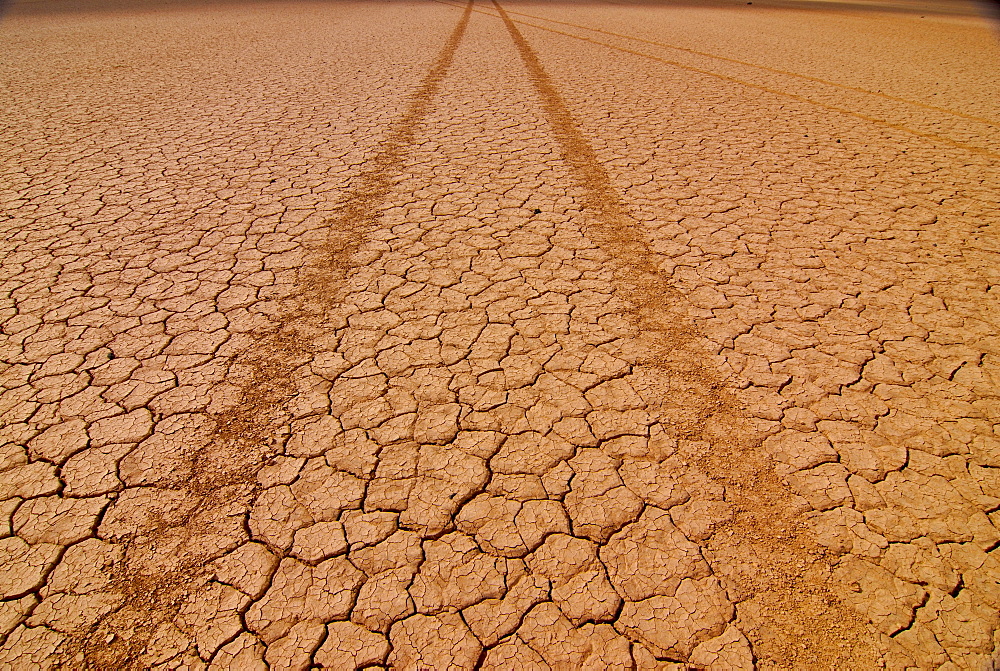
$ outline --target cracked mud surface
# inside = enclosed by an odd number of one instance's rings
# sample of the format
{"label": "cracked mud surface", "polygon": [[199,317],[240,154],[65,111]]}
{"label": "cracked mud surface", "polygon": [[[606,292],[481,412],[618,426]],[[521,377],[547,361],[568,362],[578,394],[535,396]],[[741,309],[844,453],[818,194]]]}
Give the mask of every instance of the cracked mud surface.
{"label": "cracked mud surface", "polygon": [[430,3],[269,3],[61,13],[16,6],[3,23],[0,307],[0,668],[495,669],[988,668],[1000,623],[1000,440],[997,194],[1000,153],[996,39],[974,16],[742,7],[462,2]]}

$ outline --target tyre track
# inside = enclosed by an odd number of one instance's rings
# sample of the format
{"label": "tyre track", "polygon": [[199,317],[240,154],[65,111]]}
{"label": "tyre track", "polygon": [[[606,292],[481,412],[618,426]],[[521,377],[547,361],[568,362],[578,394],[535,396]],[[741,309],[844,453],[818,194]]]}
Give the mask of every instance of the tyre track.
{"label": "tyre track", "polygon": [[[604,41],[582,36],[530,22],[520,20],[514,22],[544,31],[651,60],[691,72],[712,77],[771,94],[781,96],[865,121],[931,141],[945,144],[972,153],[992,158],[1000,158],[1000,153],[981,147],[949,138],[939,134],[918,130],[905,125],[852,110],[847,108],[818,101],[806,96],[751,82],[736,77],[689,65],[676,61],[620,46]],[[442,0],[434,0],[446,4],[451,4]]]}
{"label": "tyre track", "polygon": [[829,86],[848,91],[866,94],[932,111],[944,113],[995,127],[1000,127],[1000,122],[900,97],[859,87],[847,85],[820,78],[762,65],[750,62],[688,48],[606,30],[515,11],[509,11],[510,14],[584,30],[663,48],[675,50],[721,61],[737,64]]}
{"label": "tyre track", "polygon": [[[965,668],[979,668],[988,654],[992,658],[994,648],[993,637],[996,631],[995,609],[984,604],[990,598],[981,596],[983,592],[982,587],[977,587],[979,578],[976,574],[977,566],[973,571],[963,567],[964,573],[962,578],[955,577],[957,586],[949,585],[947,589],[935,591],[933,586],[929,587],[926,591],[932,595],[928,600],[923,597],[922,587],[918,586],[910,587],[902,582],[897,582],[900,589],[909,589],[915,596],[912,601],[916,606],[911,606],[899,599],[893,609],[892,618],[898,618],[899,625],[894,620],[892,625],[883,625],[880,631],[874,631],[862,635],[864,639],[875,642],[875,645],[884,646],[883,663],[894,668],[900,668],[904,666],[899,660],[904,659],[921,660],[915,663],[911,661],[904,664],[911,667],[929,667],[944,663],[945,658]],[[856,565],[849,558],[838,561],[835,574],[836,578],[832,583],[843,598],[861,613],[867,615],[878,626],[878,615],[872,606],[874,600],[871,589],[864,592],[847,578]],[[608,133],[604,131],[602,125],[592,126],[595,130],[595,144],[598,137],[607,142],[609,137],[614,137],[613,143],[620,143],[612,153],[618,156],[621,163],[631,159],[631,146],[640,142],[631,142],[632,138],[627,132],[629,122],[643,115],[639,110],[646,111],[643,105],[635,110],[631,110],[627,117],[628,121],[617,127],[617,133]],[[903,504],[896,492],[891,490],[890,485],[879,485],[886,493],[880,495],[888,505],[897,506],[904,509],[908,508],[920,515],[924,509],[930,508],[933,500],[937,493],[929,486],[922,490],[919,496]],[[576,82],[576,87],[580,86],[580,81],[589,81],[587,76],[576,78],[580,66],[573,62],[575,57],[572,43],[564,44],[565,49],[554,50],[550,53],[562,53],[564,58],[554,59],[552,67],[555,71],[557,62],[560,69],[566,69],[566,82]],[[952,226],[952,222],[945,219],[950,209],[946,206],[937,208],[933,201],[926,204],[929,211],[943,215],[939,223],[938,219],[929,217],[927,229],[933,228],[937,229],[933,233],[944,235],[954,235],[957,239],[954,249],[961,247],[961,234],[955,232]],[[777,236],[771,239],[771,247],[769,254],[780,253],[789,247],[802,245],[801,238],[807,238],[809,234],[804,231],[796,230],[796,223],[786,225],[791,234],[789,238],[782,239]],[[888,427],[892,425],[892,418],[883,423],[883,418],[877,418],[873,415],[887,413],[887,408],[872,411],[871,424],[862,424],[868,420],[867,415],[862,421],[860,413],[850,417],[858,428],[861,435],[868,436],[873,427],[876,431],[884,431],[883,426]],[[644,165],[643,169],[651,172],[655,169],[662,174],[671,174],[672,161],[683,164],[680,159],[683,153],[673,155],[665,154],[660,157],[658,162],[651,165]],[[908,454],[912,461],[899,467],[899,472],[903,477],[916,479],[916,472],[920,467],[920,459],[924,458],[919,450],[911,448]],[[602,124],[603,119],[592,113],[592,109],[584,97],[574,96],[574,109],[578,110],[581,118],[585,116],[593,123]],[[943,288],[934,287],[935,293],[947,291],[947,283],[957,283],[962,266],[956,262],[942,277],[948,277],[947,282],[941,281]],[[691,218],[686,223],[680,225],[693,236],[699,225],[706,225],[698,221],[691,221],[698,217],[702,217],[710,221],[710,215],[699,213],[693,213],[689,209],[684,213]],[[605,79],[609,76],[613,78],[617,77],[619,81],[628,81],[629,65],[632,61],[625,60],[616,64],[618,72],[611,74],[611,72],[604,73],[600,79]],[[868,266],[874,269],[880,263],[890,264],[898,259],[897,252],[893,250],[884,254],[874,254]],[[634,191],[630,190],[624,192],[630,203],[635,202],[648,204],[651,200],[655,202],[663,192],[650,188],[645,197],[640,196],[634,202],[632,199]],[[782,660],[781,665],[796,666],[796,664],[787,662],[790,658],[785,655],[774,655],[762,654],[763,646],[755,648],[761,660]],[[948,621],[951,616],[949,609],[957,609],[958,607],[967,608],[963,613],[963,624],[957,627]],[[932,409],[937,404],[936,400],[924,401],[924,394],[933,399],[932,392],[928,392],[921,389],[915,396],[912,404],[925,403]],[[878,557],[872,561],[860,564],[859,575],[866,571],[870,571],[869,575],[877,573]],[[749,213],[745,211],[738,214],[732,214],[733,228],[745,225]],[[931,276],[931,272],[924,275],[925,271],[923,267],[917,266],[911,266],[909,272],[903,276],[919,278],[925,276]],[[896,529],[888,526],[880,529],[888,529],[884,533],[891,537],[893,543],[912,540],[909,538],[901,539]],[[750,355],[754,355],[763,350],[766,339],[748,346],[744,351]],[[553,42],[540,33],[536,33],[539,44],[539,50],[546,53],[541,47],[545,46],[555,48]],[[882,205],[873,207],[866,203],[868,212],[894,212],[893,208]],[[952,627],[954,631],[963,633],[949,639],[947,634],[930,634],[931,629],[938,632],[944,631],[946,627]],[[996,547],[995,536],[981,542],[987,553]],[[866,367],[864,381],[856,387],[862,389],[868,378],[875,376],[870,370],[875,368],[874,364]],[[656,97],[647,97],[652,87],[642,93],[630,98],[634,101],[643,99],[656,100]],[[939,162],[946,164],[947,160],[962,160],[962,155],[950,152],[943,155],[948,158]],[[827,416],[833,419],[848,419],[848,414],[835,417],[824,414],[820,405],[814,406],[826,420]],[[964,333],[956,338],[956,342],[971,343],[974,339]],[[798,380],[804,379],[803,370],[795,370],[793,374],[797,377],[792,384],[801,384]],[[907,546],[901,545],[889,545],[892,549],[887,552],[887,557]],[[873,156],[877,157],[878,153],[874,151],[869,155],[861,155],[859,163],[864,166],[863,160],[870,160]],[[821,537],[822,532],[817,525],[813,530],[808,533],[809,537]],[[962,510],[961,500],[956,497],[950,505],[956,510]],[[653,146],[662,147],[657,143],[660,138],[656,137],[656,129],[650,132]],[[629,168],[623,168],[621,178],[627,185],[630,181],[627,176]],[[712,176],[712,168],[705,166],[702,179]],[[982,268],[976,268],[970,273],[970,277],[981,277]],[[965,477],[964,473],[960,476],[956,476],[954,481],[956,487],[965,485],[960,478]],[[738,170],[734,170],[734,183],[741,184],[740,177]],[[861,664],[851,666],[857,668],[870,668],[875,665]],[[824,664],[817,664],[815,660],[810,660],[807,666],[827,666]],[[940,414],[950,422],[951,417],[948,411],[944,411]],[[842,453],[840,459],[846,465],[852,464]],[[846,398],[854,391],[847,388],[841,398]],[[807,490],[798,486],[797,483],[791,486],[801,493]],[[898,580],[891,575],[883,574],[887,581]],[[836,185],[842,189],[839,180],[833,179],[830,184]],[[952,252],[952,259],[961,258],[961,253]],[[698,266],[700,271],[709,265],[702,261]],[[955,262],[942,259],[940,263],[944,266]],[[984,526],[985,532],[995,533],[992,527]],[[791,436],[804,435],[790,431],[784,435]],[[711,249],[711,247],[699,241],[702,249]],[[885,348],[886,352],[892,352],[892,342]],[[885,344],[887,340],[891,340],[892,336],[880,340],[881,344]],[[733,262],[731,268],[745,267]],[[812,652],[817,647],[810,644],[807,648]],[[766,136],[769,130],[765,127],[760,130]],[[958,524],[952,523],[948,529],[958,528]],[[785,419],[793,417],[792,413],[788,412],[784,417]],[[829,203],[822,198],[816,198],[825,205]],[[992,395],[993,391],[984,389],[983,393]],[[828,541],[820,541],[829,547],[833,547]],[[884,561],[887,566],[891,565],[891,558]],[[866,504],[854,502],[855,506],[862,507]],[[794,368],[788,367],[783,370],[793,372]],[[664,208],[663,212],[669,217],[669,210]],[[992,503],[983,508],[992,510]],[[851,548],[842,551],[851,555]],[[907,249],[907,246],[900,245],[899,250]],[[859,595],[852,598],[851,592],[855,592]],[[920,411],[915,412],[911,411],[915,416],[920,415]],[[950,547],[938,540],[942,547]],[[964,615],[965,612],[974,613],[977,615]],[[607,115],[611,117],[618,114],[614,112]],[[844,508],[845,512],[851,504],[846,504]],[[656,224],[652,222],[651,229],[656,228]],[[896,413],[896,407],[888,412]],[[866,296],[866,301],[875,302]],[[955,516],[964,516],[965,513],[959,513]],[[587,90],[587,85],[583,85],[583,91]],[[966,413],[956,411],[959,416]],[[824,519],[821,515],[813,519]],[[803,430],[808,431],[808,428],[802,425]],[[752,409],[754,405],[749,405],[747,409]],[[854,478],[853,483],[857,483],[858,478]],[[803,621],[813,622],[812,618]],[[626,129],[626,133],[622,134],[622,129]],[[604,147],[602,147],[602,156],[604,156]],[[939,243],[935,242],[933,246],[937,247]],[[780,196],[780,189],[775,190]],[[712,241],[721,240],[722,236]],[[959,602],[960,606],[951,605]],[[642,183],[637,180],[631,183]],[[667,230],[665,226],[659,230]],[[812,517],[814,513],[806,513]],[[705,333],[710,332],[710,326]],[[968,438],[962,439],[968,443]],[[989,428],[985,431],[988,436]],[[596,78],[593,83],[598,84]],[[795,482],[791,478],[788,482]],[[818,277],[820,272],[813,276]],[[847,466],[838,466],[839,469]],[[735,166],[740,165],[734,161]],[[933,336],[927,340],[932,341]],[[931,413],[924,410],[927,415]],[[901,217],[904,222],[906,217]],[[777,460],[782,460],[778,455]],[[653,128],[657,128],[654,122]],[[779,274],[775,273],[771,277]],[[958,377],[956,381],[962,379]],[[974,472],[970,466],[970,471]],[[970,588],[966,589],[967,584]]]}
{"label": "tyre track", "polygon": [[414,95],[406,112],[391,128],[381,147],[355,180],[355,185],[343,199],[339,214],[328,221],[327,239],[316,251],[314,259],[304,271],[303,287],[299,297],[300,304],[285,318],[285,327],[252,357],[253,375],[245,390],[246,397],[237,410],[220,418],[220,433],[226,437],[258,435],[262,411],[289,399],[294,393],[288,378],[285,355],[293,360],[302,358],[309,350],[308,341],[323,332],[323,324],[338,296],[339,282],[354,265],[352,257],[364,240],[364,236],[375,224],[380,213],[379,207],[393,186],[393,180],[402,170],[407,148],[412,145],[416,134],[451,66],[470,19],[473,3],[469,0],[459,21]]}
{"label": "tyre track", "polygon": [[[732,520],[717,519],[715,532],[700,545],[713,571],[732,586],[738,606],[734,623],[766,657],[795,660],[805,639],[813,663],[824,661],[832,667],[844,663],[867,666],[871,652],[863,642],[853,651],[830,639],[838,637],[862,641],[866,638],[865,623],[834,595],[825,559],[818,562],[807,530],[791,511],[790,494],[775,476],[771,461],[761,448],[761,439],[746,421],[730,386],[717,372],[699,363],[705,359],[697,333],[690,327],[681,306],[687,304],[653,264],[654,256],[636,222],[531,46],[498,1],[491,0],[521,56],[566,161],[582,190],[587,234],[617,261],[616,278],[628,300],[637,306],[633,318],[645,334],[652,336],[655,355],[648,363],[677,385],[700,399],[713,397],[713,403],[700,405],[696,422],[677,414],[676,429],[684,437],[711,443],[706,453],[684,455],[726,491],[726,501],[733,504],[737,513]],[[803,621],[822,622],[822,626],[794,634]]]}
{"label": "tyre track", "polygon": [[[314,250],[312,260],[301,270],[299,292],[287,299],[280,326],[271,334],[258,334],[259,340],[236,358],[234,368],[243,368],[241,399],[228,410],[211,416],[215,426],[212,443],[197,455],[192,476],[177,487],[196,501],[189,513],[162,527],[162,533],[153,537],[152,552],[163,537],[185,532],[194,538],[210,529],[214,520],[234,516],[233,506],[245,510],[250,505],[261,465],[280,451],[288,436],[289,404],[298,394],[293,378],[295,371],[313,357],[315,339],[325,333],[341,292],[341,282],[349,269],[360,263],[354,256],[379,216],[379,208],[402,169],[407,153],[450,69],[469,22],[472,6],[471,0],[410,100],[405,113],[391,126],[387,136],[356,177],[336,216],[327,220],[327,239]],[[129,547],[129,560],[115,571],[111,587],[123,595],[122,605],[100,620],[86,634],[69,639],[64,647],[63,658],[86,662],[90,668],[135,668],[145,648],[155,638],[157,625],[171,620],[204,568],[204,557],[178,557],[177,567],[163,569],[153,577],[135,565],[148,564],[154,559],[144,556],[147,547]],[[110,646],[108,620],[121,618],[121,614],[138,621],[132,626],[135,635],[125,646],[119,638],[114,647]],[[234,502],[232,485],[238,485],[241,493]],[[240,617],[244,617],[249,604],[244,605]]]}

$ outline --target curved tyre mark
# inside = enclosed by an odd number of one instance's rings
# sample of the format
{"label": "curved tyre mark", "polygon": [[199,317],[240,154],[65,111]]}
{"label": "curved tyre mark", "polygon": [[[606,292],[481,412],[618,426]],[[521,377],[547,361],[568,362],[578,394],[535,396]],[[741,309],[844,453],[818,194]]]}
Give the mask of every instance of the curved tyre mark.
{"label": "curved tyre mark", "polygon": [[899,102],[929,110],[943,113],[995,127],[1000,126],[1000,122],[900,97],[855,86],[847,85],[816,77],[697,50],[592,27],[511,10],[509,14],[593,32],[662,48],[675,50],[725,62],[732,63],[825,85],[849,91],[871,95],[895,102]]}
{"label": "curved tyre mark", "polygon": [[[1000,158],[1000,153],[975,145],[952,139],[937,133],[923,131],[898,123],[836,105],[827,104],[802,95],[747,81],[739,78],[686,64],[592,38],[574,34],[527,21],[510,19],[512,24],[517,23],[544,31],[647,59],[699,74],[712,77],[768,93],[781,96],[865,121],[931,141],[940,143],[975,154],[993,158]],[[451,4],[442,0],[434,0],[443,4]]]}

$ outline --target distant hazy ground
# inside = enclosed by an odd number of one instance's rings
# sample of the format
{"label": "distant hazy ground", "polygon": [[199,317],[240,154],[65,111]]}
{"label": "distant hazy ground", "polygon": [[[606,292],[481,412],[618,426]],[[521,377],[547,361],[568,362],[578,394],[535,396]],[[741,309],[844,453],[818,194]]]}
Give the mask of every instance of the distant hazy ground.
{"label": "distant hazy ground", "polygon": [[[966,15],[987,14],[993,16],[1000,16],[1000,0],[981,0],[974,2],[963,0],[891,0],[887,1],[869,0],[754,0],[753,5],[776,8],[862,11],[880,11],[948,15]],[[9,12],[21,14],[45,12],[90,11],[118,11],[132,9],[153,9],[183,6],[208,5],[255,4],[261,2],[282,2],[286,0],[44,0],[0,0],[0,12]],[[564,0],[556,4],[601,4],[667,6],[733,7],[751,4],[745,0],[603,0]],[[342,0],[320,0],[325,3],[338,2]]]}

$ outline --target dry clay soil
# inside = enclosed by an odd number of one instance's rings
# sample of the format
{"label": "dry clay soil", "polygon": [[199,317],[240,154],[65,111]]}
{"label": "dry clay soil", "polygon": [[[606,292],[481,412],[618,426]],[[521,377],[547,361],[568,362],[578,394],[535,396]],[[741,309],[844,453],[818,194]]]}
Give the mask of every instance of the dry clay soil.
{"label": "dry clay soil", "polygon": [[1000,624],[1000,214],[1000,53],[995,28],[961,3],[859,4],[469,3],[451,1],[102,5],[16,4],[0,21],[0,591],[0,669],[506,669],[993,668]]}

